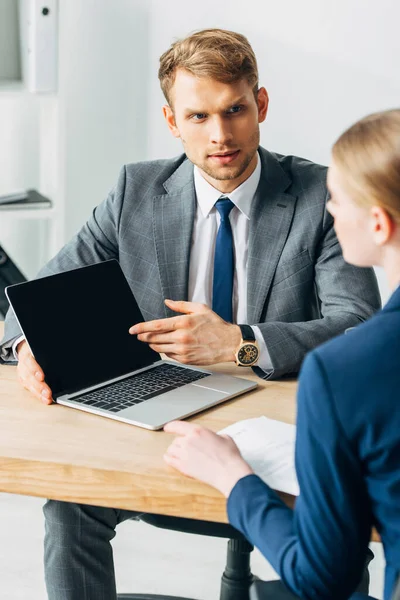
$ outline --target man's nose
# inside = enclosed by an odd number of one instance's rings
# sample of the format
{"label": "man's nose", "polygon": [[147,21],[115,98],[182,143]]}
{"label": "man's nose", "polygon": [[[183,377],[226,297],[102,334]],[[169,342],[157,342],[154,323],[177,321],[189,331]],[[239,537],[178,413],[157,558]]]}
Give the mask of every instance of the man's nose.
{"label": "man's nose", "polygon": [[229,122],[221,118],[217,118],[212,121],[211,125],[210,134],[210,141],[214,144],[220,146],[224,146],[230,143],[233,138],[233,134]]}

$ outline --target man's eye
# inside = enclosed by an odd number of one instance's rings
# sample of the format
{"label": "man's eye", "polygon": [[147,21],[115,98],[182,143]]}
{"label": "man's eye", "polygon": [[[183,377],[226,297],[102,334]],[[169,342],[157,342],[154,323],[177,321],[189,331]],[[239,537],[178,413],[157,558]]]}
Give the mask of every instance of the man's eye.
{"label": "man's eye", "polygon": [[232,106],[227,112],[230,114],[235,114],[241,112],[243,108],[242,106]]}
{"label": "man's eye", "polygon": [[192,118],[194,120],[202,120],[206,117],[205,113],[199,113],[192,115],[191,119]]}

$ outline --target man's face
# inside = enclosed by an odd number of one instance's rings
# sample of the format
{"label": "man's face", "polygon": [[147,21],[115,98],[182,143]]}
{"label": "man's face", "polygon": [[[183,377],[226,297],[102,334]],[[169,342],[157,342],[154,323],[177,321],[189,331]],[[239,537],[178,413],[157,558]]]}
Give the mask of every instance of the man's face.
{"label": "man's face", "polygon": [[230,192],[248,178],[257,164],[256,152],[259,145],[259,123],[265,120],[268,106],[268,96],[264,87],[259,90],[257,102],[254,96],[253,90],[245,79],[231,84],[222,83],[209,78],[197,78],[184,69],[178,69],[175,81],[171,91],[171,101],[172,107],[164,106],[163,111],[169,128],[174,136],[181,139],[187,156],[201,171],[206,180],[219,190],[225,193]]}

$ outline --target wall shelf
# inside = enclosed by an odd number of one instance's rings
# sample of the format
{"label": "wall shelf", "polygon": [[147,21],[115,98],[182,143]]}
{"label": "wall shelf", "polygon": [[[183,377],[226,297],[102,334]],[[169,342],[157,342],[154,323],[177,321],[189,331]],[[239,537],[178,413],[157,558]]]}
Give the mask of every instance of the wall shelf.
{"label": "wall shelf", "polygon": [[27,93],[26,87],[25,87],[24,83],[20,80],[11,81],[9,80],[0,80],[0,94],[5,94],[12,93],[10,94],[19,93]]}
{"label": "wall shelf", "polygon": [[27,208],[21,208],[15,209],[11,208],[2,208],[0,211],[0,220],[7,217],[16,219],[17,218],[32,220],[52,219],[57,213],[54,208],[43,208],[39,209]]}

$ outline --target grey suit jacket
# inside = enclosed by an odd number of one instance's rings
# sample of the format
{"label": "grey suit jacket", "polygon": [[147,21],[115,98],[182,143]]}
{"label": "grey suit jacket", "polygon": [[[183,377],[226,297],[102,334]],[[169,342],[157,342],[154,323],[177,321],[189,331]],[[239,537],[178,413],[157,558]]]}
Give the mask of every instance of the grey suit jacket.
{"label": "grey suit jacket", "polygon": [[[258,324],[263,335],[275,370],[267,375],[257,368],[258,375],[274,378],[297,372],[306,353],[319,344],[370,317],[380,306],[380,298],[373,270],[356,268],[345,263],[332,225],[332,219],[325,209],[326,197],[326,168],[296,157],[276,155],[260,148],[262,168],[260,181],[252,207],[249,236],[247,303],[248,307],[247,324]],[[164,304],[164,299],[187,300],[189,263],[196,202],[192,164],[184,154],[174,159],[129,164],[122,168],[117,184],[104,202],[97,207],[81,230],[39,273],[39,277],[113,258],[118,259],[146,321],[174,315]],[[21,332],[9,310],[1,350],[3,359],[11,360],[11,344]]]}

